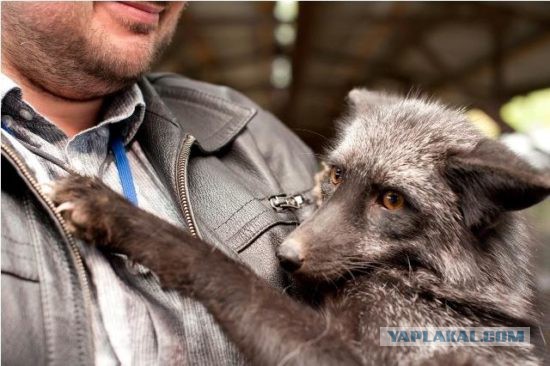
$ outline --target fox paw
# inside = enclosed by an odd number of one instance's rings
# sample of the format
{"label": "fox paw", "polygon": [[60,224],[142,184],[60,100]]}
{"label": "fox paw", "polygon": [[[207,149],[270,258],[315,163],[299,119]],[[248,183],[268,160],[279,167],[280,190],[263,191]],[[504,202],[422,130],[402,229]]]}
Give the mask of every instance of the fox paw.
{"label": "fox paw", "polygon": [[52,201],[56,205],[56,210],[64,219],[68,229],[73,235],[86,241],[98,244],[107,243],[112,239],[112,227],[116,220],[115,211],[115,207],[128,204],[123,197],[111,190],[96,178],[91,178],[75,175],[73,175],[55,182],[47,184],[43,187],[43,191]]}

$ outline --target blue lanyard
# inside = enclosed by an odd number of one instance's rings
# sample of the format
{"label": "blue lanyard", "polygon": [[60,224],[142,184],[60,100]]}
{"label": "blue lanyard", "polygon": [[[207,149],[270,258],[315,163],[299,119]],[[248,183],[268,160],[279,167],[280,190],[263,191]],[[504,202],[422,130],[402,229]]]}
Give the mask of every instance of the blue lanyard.
{"label": "blue lanyard", "polygon": [[138,207],[138,200],[135,188],[133,177],[123,141],[122,137],[118,134],[111,137],[110,148],[113,154],[115,164],[117,168],[122,189],[124,196],[132,203]]}
{"label": "blue lanyard", "polygon": [[3,119],[2,118],[1,124],[1,128],[3,129],[9,134],[13,136],[14,136],[14,134],[10,127],[5,123]]}
{"label": "blue lanyard", "polygon": [[[135,188],[133,177],[123,141],[122,137],[118,133],[110,139],[110,148],[113,154],[123,192],[124,196],[134,205],[138,206],[138,200]],[[1,127],[9,134],[13,136],[15,135],[9,126],[8,126],[2,120]]]}

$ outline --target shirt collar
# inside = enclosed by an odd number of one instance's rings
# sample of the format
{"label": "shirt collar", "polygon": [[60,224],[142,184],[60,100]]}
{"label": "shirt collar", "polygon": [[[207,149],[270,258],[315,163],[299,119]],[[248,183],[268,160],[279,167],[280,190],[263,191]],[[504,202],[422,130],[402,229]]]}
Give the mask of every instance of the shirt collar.
{"label": "shirt collar", "polygon": [[3,102],[4,97],[10,92],[15,90],[19,95],[20,97],[21,93],[21,89],[19,87],[13,80],[3,73],[0,72],[0,100],[2,100]]}
{"label": "shirt collar", "polygon": [[129,143],[134,137],[143,121],[145,112],[145,103],[143,94],[137,84],[133,84],[131,87],[112,96],[107,102],[104,114],[100,122],[96,126],[101,127],[115,124],[122,121],[129,121],[120,127],[123,138],[125,144]]}
{"label": "shirt collar", "polygon": [[[91,128],[81,132],[72,138],[73,139],[82,134],[105,126],[109,127],[116,124],[119,130],[117,132],[122,134],[123,138],[125,144],[129,143],[135,136],[144,119],[145,109],[145,101],[142,92],[137,84],[133,84],[132,86],[110,97],[104,110],[103,116],[100,122]],[[0,95],[3,112],[6,108],[5,104],[6,95],[11,94],[20,101],[24,101],[21,89],[13,80],[3,73],[0,73]],[[53,124],[42,116],[27,103],[26,104],[31,108],[33,113],[41,117],[49,127],[56,128]],[[119,124],[123,121],[127,123]]]}

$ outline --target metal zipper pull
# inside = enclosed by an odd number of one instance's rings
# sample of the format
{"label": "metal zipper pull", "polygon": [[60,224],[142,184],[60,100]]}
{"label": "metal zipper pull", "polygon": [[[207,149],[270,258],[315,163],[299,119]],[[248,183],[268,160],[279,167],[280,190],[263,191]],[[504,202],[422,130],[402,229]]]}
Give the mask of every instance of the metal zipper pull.
{"label": "metal zipper pull", "polygon": [[282,194],[280,195],[276,195],[269,198],[269,201],[273,209],[277,212],[279,212],[290,209],[300,209],[303,205],[305,203],[305,199],[303,195],[299,194],[293,195]]}

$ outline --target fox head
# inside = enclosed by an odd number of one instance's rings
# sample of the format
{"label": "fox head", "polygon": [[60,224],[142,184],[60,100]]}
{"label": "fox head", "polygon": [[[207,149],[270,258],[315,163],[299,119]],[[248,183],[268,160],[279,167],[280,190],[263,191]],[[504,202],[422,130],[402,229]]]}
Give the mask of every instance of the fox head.
{"label": "fox head", "polygon": [[429,271],[447,284],[480,286],[501,281],[524,286],[529,280],[529,252],[522,223],[513,212],[524,209],[544,199],[550,193],[550,181],[500,143],[483,137],[466,119],[461,111],[451,109],[437,102],[415,97],[405,97],[356,89],[349,94],[349,111],[338,123],[337,139],[326,155],[324,170],[319,181],[320,208],[282,243],[277,252],[283,266],[296,275],[319,281],[332,281],[349,273],[379,266],[418,268]]}

